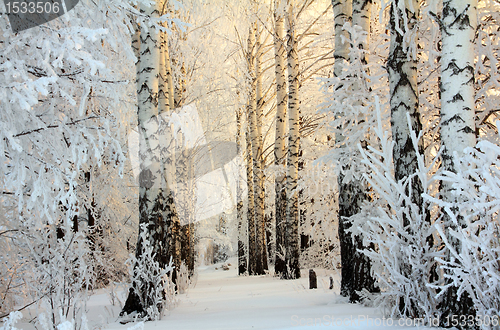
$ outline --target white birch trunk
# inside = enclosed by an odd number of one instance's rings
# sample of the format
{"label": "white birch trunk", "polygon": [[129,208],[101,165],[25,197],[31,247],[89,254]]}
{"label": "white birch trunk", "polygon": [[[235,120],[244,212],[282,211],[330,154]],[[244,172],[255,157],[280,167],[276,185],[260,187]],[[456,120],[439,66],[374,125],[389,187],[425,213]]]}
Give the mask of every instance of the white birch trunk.
{"label": "white birch trunk", "polygon": [[[247,188],[248,192],[247,199],[247,210],[248,232],[248,271],[249,275],[254,275],[256,267],[256,253],[255,220],[254,201],[253,168],[253,161],[252,148],[250,134],[248,131],[249,129],[247,126],[246,137],[246,147],[247,173]],[[247,115],[249,110],[247,108]]]}
{"label": "white birch trunk", "polygon": [[348,43],[343,41],[342,35],[347,41],[349,38],[348,32],[342,29],[345,23],[351,20],[352,4],[352,0],[332,0],[332,5],[334,13],[335,44],[334,57],[334,76],[337,77],[341,76],[343,69],[347,64],[349,60],[349,54]]}
{"label": "white birch trunk", "polygon": [[[247,109],[249,134],[251,145],[253,165],[252,166],[253,171],[252,176],[253,182],[248,183],[252,185],[253,197],[253,216],[254,230],[249,225],[250,234],[248,235],[255,237],[254,244],[249,250],[251,262],[251,267],[256,266],[251,271],[250,275],[259,275],[264,274],[262,262],[262,228],[263,214],[260,199],[261,194],[260,183],[261,172],[260,167],[261,163],[259,158],[260,152],[259,147],[261,139],[259,141],[259,130],[257,122],[257,82],[255,61],[256,55],[256,41],[257,27],[254,21],[249,30],[247,60],[248,70],[250,77],[250,82],[249,101]],[[254,250],[254,257],[250,254]]]}
{"label": "white birch trunk", "polygon": [[[157,211],[155,207],[159,203],[162,171],[160,161],[160,147],[157,136],[158,134],[158,110],[157,103],[160,50],[159,45],[160,44],[159,35],[155,29],[148,29],[142,28],[140,34],[140,52],[139,67],[137,79],[138,89],[138,124],[140,132],[140,147],[141,169],[139,180],[139,200],[140,223],[147,223],[151,234],[150,239],[154,239],[158,234],[159,227]],[[154,6],[142,8],[145,14],[153,17],[158,16],[157,8]],[[153,244],[157,249],[160,247]]]}
{"label": "white birch trunk", "polygon": [[[274,153],[276,166],[285,168],[286,154],[286,121],[287,99],[286,64],[286,50],[284,34],[284,12],[283,7],[284,1],[274,1],[275,12],[274,14],[275,24],[274,45],[275,53],[275,65],[276,87],[277,102],[276,119],[276,127]],[[278,173],[275,178],[275,216],[276,222],[275,226],[276,234],[275,269],[275,274],[280,276],[286,271],[283,252],[284,244],[286,216],[286,178],[284,168],[283,173]]]}
{"label": "white birch trunk", "polygon": [[[443,10],[441,26],[442,36],[441,73],[441,137],[443,148],[443,166],[446,170],[455,171],[456,157],[462,156],[465,148],[474,146],[476,142],[475,125],[474,117],[475,113],[474,88],[474,47],[475,33],[477,26],[477,3],[473,0],[448,0],[443,2]],[[443,197],[450,202],[454,200],[450,187],[443,183]]]}
{"label": "white birch trunk", "polygon": [[[477,26],[477,1],[473,0],[443,0],[442,20],[440,21],[442,42],[441,68],[441,140],[443,148],[442,159],[442,165],[445,170],[456,172],[457,158],[462,156],[465,148],[474,147],[476,142],[475,113],[474,68],[475,33]],[[473,312],[473,303],[470,297],[466,292],[459,296],[457,287],[449,287],[445,295],[441,310],[443,316],[468,315]],[[447,239],[454,246],[456,251],[460,253],[460,242],[449,233],[457,227],[451,222],[449,217],[445,212],[444,220],[447,230]],[[453,193],[453,189],[448,183],[443,182],[441,188],[442,197],[445,201],[459,203]],[[454,261],[448,249],[447,254],[448,261]],[[459,225],[463,218],[458,216]]]}
{"label": "white birch trunk", "polygon": [[167,250],[165,257],[165,262],[168,263],[172,259],[175,267],[172,277],[175,283],[177,276],[177,271],[180,266],[180,259],[179,255],[180,251],[178,244],[178,239],[179,218],[177,212],[174,195],[175,191],[175,163],[173,160],[175,157],[175,142],[168,123],[163,121],[164,118],[169,118],[168,113],[171,109],[171,97],[170,89],[174,87],[170,85],[169,72],[168,37],[167,33],[161,31],[161,39],[159,81],[158,104],[158,109],[160,121],[160,130],[159,134],[161,149],[162,178],[163,180],[161,190],[164,199],[164,203],[162,211],[164,224],[164,230],[166,238]]}
{"label": "white birch trunk", "polygon": [[[158,83],[160,59],[160,44],[159,35],[155,29],[141,27],[133,39],[133,44],[137,46],[137,36],[140,41],[137,65],[138,126],[140,138],[139,147],[140,156],[139,195],[139,224],[146,224],[147,237],[154,249],[155,259],[159,262],[162,269],[166,266],[162,257],[164,246],[163,227],[161,208],[163,203],[163,198],[161,194],[162,172],[160,157],[160,148],[158,136]],[[136,287],[130,289],[128,297],[121,314],[136,312],[145,317],[150,306],[146,306],[153,301],[156,288],[150,283],[146,283],[140,288]],[[139,9],[146,16],[159,17],[158,7],[154,5],[150,7],[144,6]],[[144,243],[139,235],[136,251],[136,260],[141,260],[142,247]],[[154,265],[141,265],[142,268]]]}
{"label": "white birch trunk", "polygon": [[[391,35],[390,52],[387,64],[387,69],[389,74],[391,118],[392,138],[394,142],[393,157],[395,172],[395,177],[397,181],[403,180],[415,174],[418,169],[417,156],[412,142],[406,114],[410,115],[411,128],[417,136],[422,129],[418,108],[419,107],[417,77],[417,57],[416,53],[417,25],[420,15],[419,1],[413,0],[409,2],[401,0],[394,0],[391,9]],[[414,177],[411,186],[413,203],[422,206],[423,202],[422,196],[423,190],[422,185],[418,177]],[[421,139],[418,146],[420,155],[424,153],[423,139]],[[411,220],[404,216],[404,226],[408,226]]]}
{"label": "white birch trunk", "polygon": [[[248,236],[247,224],[244,221],[244,207],[240,175],[239,169],[237,174],[236,189],[237,212],[238,230],[238,275],[242,275],[246,273],[248,269],[248,264],[246,250],[245,246],[246,246],[245,240]],[[236,140],[237,156],[241,155],[242,149],[242,118],[243,110],[239,108],[236,112],[236,123],[237,125]]]}
{"label": "white birch trunk", "polygon": [[174,85],[172,69],[171,63],[170,52],[169,44],[168,40],[168,36],[165,37],[165,42],[163,52],[165,67],[165,75],[166,75],[165,79],[167,83],[168,89],[168,93],[169,105],[172,111],[173,110],[175,109],[174,98]]}
{"label": "white birch trunk", "polygon": [[[354,271],[353,258],[356,251],[352,241],[352,237],[348,231],[350,224],[344,219],[354,214],[357,210],[355,202],[357,202],[357,184],[344,183],[344,176],[342,172],[349,169],[343,166],[338,178],[339,196],[338,227],[341,262],[341,286],[340,295],[350,297],[353,291],[353,285],[352,276]],[[332,0],[332,4],[334,15],[335,37],[335,48],[334,77],[341,77],[349,59],[349,51],[347,42],[342,42],[342,39],[350,37],[348,32],[342,29],[345,23],[351,20],[352,10],[352,0]],[[342,148],[346,148],[343,144],[344,138],[342,134],[342,127],[339,127],[335,136],[335,143]]]}
{"label": "white birch trunk", "polygon": [[255,104],[256,132],[256,139],[251,141],[253,145],[255,143],[257,153],[254,157],[255,162],[254,171],[256,171],[254,178],[255,185],[256,229],[256,241],[258,252],[256,274],[264,274],[267,269],[266,229],[265,214],[265,180],[264,169],[265,167],[263,153],[262,123],[263,109],[262,80],[262,73],[261,62],[262,58],[261,39],[259,28],[257,25],[254,33],[256,33],[255,42],[255,86],[256,100]]}
{"label": "white birch trunk", "polygon": [[290,1],[286,16],[287,34],[288,39],[287,46],[288,82],[288,92],[289,134],[288,145],[287,168],[287,212],[286,235],[285,239],[286,253],[285,261],[287,269],[285,276],[286,279],[300,278],[299,253],[299,227],[298,193],[297,189],[298,179],[299,147],[300,141],[299,123],[300,115],[299,86],[299,72],[298,43],[295,28],[294,7],[292,1]]}

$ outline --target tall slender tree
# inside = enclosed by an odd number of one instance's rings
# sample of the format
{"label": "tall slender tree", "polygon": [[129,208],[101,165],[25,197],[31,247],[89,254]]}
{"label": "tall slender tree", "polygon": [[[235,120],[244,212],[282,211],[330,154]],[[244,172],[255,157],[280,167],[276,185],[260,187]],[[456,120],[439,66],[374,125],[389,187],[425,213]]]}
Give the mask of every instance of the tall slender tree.
{"label": "tall slender tree", "polygon": [[[345,219],[359,212],[359,204],[364,198],[364,194],[359,183],[354,182],[350,183],[345,182],[343,172],[349,169],[343,166],[338,178],[339,194],[339,211],[338,216],[341,263],[341,295],[351,297],[353,290],[353,280],[354,272],[353,257],[356,252],[356,248],[348,231],[350,223]],[[344,40],[349,40],[349,35],[347,31],[343,29],[344,25],[352,19],[352,0],[332,0],[332,5],[334,13],[335,36],[334,71],[334,76],[341,77],[344,69],[347,65],[349,61],[349,44]],[[344,148],[343,143],[345,138],[342,134],[342,127],[339,128],[335,138],[336,144]]]}
{"label": "tall slender tree", "polygon": [[[422,126],[419,113],[419,99],[417,81],[417,59],[418,22],[420,18],[420,1],[406,1],[396,0],[391,4],[390,15],[391,38],[390,45],[390,52],[387,64],[387,68],[389,76],[392,138],[394,143],[393,152],[394,173],[396,181],[409,180],[405,193],[410,196],[413,207],[419,207],[422,215],[428,213],[423,202],[423,188],[422,183],[417,175],[418,167],[417,152],[422,156],[424,152],[423,138],[418,141],[418,150],[415,150],[409,128],[418,136],[422,130]],[[412,306],[412,302],[401,297],[399,302],[401,313],[410,316],[418,315],[418,306]],[[409,235],[413,234],[409,228],[411,222],[410,213],[410,205],[405,205],[403,200],[401,207],[403,211],[403,226]],[[411,264],[403,261],[401,265],[401,271],[407,278],[411,278]],[[408,123],[407,115],[410,119],[410,127]]]}
{"label": "tall slender tree", "polygon": [[275,143],[274,147],[275,165],[283,169],[275,176],[275,218],[276,222],[275,227],[276,236],[275,265],[274,273],[280,276],[286,271],[284,259],[284,244],[286,216],[286,178],[285,173],[286,149],[286,121],[287,99],[286,62],[286,49],[284,31],[284,17],[285,1],[281,0],[274,0],[274,38],[275,60],[276,92],[277,98],[276,123]]}
{"label": "tall slender tree", "polygon": [[163,209],[162,211],[164,231],[167,240],[158,244],[165,245],[166,252],[164,256],[165,265],[172,261],[174,268],[172,276],[174,283],[177,277],[177,271],[180,267],[179,258],[178,235],[179,219],[174,197],[174,191],[175,187],[173,183],[174,177],[172,169],[175,164],[172,159],[175,152],[175,144],[170,133],[170,127],[164,120],[169,118],[169,112],[172,111],[171,104],[172,97],[171,92],[171,75],[169,61],[168,36],[166,32],[160,32],[161,42],[160,49],[159,72],[158,111],[159,115],[160,125],[159,139],[161,151],[160,155],[162,167],[162,183],[160,188],[164,201]]}
{"label": "tall slender tree", "polygon": [[[444,0],[443,4],[442,15],[440,23],[442,43],[441,64],[441,140],[443,149],[442,158],[442,165],[444,169],[456,173],[458,164],[457,157],[463,156],[465,148],[474,146],[476,142],[475,115],[474,67],[475,53],[475,35],[477,27],[477,0]],[[449,286],[441,308],[443,315],[449,316],[458,315],[468,315],[473,313],[472,301],[465,291],[460,297],[457,287]],[[447,234],[448,241],[455,247],[456,251],[460,251],[460,242],[450,233],[457,229],[445,212],[444,217],[445,224],[448,229]],[[443,182],[441,189],[442,198],[448,202],[460,202],[456,197],[450,184]],[[453,262],[453,255],[447,250],[447,261]],[[458,215],[459,222],[462,218]]]}
{"label": "tall slender tree", "polygon": [[[140,231],[145,230],[145,235],[139,234],[136,251],[136,260],[141,260],[143,251],[144,239],[148,240],[153,248],[153,254],[161,269],[166,268],[163,246],[158,242],[165,242],[162,212],[163,204],[163,197],[161,193],[161,183],[162,171],[160,161],[160,147],[158,139],[158,86],[160,55],[160,37],[157,29],[141,27],[137,33],[140,39],[139,54],[137,65],[138,126],[140,137],[140,148],[141,166],[139,178],[139,217]],[[149,307],[156,303],[152,298],[156,293],[155,283],[143,283],[139,286],[135,281],[130,290],[121,314],[137,312],[145,316]],[[151,6],[141,5],[140,9],[143,14],[152,18],[159,17],[159,7],[157,3]],[[134,272],[141,272],[138,263],[134,267]],[[139,265],[143,267],[151,267],[154,265]],[[135,45],[138,37],[134,37]]]}
{"label": "tall slender tree", "polygon": [[255,111],[256,139],[251,142],[257,147],[253,150],[258,152],[254,156],[254,175],[256,222],[256,243],[258,252],[257,257],[258,258],[256,272],[258,274],[264,274],[267,269],[266,221],[265,214],[265,176],[264,172],[265,166],[265,161],[263,151],[262,122],[263,110],[264,102],[262,86],[263,75],[261,62],[263,56],[261,40],[261,29],[257,23],[255,30],[255,81]]}
{"label": "tall slender tree", "polygon": [[297,189],[298,179],[299,152],[300,138],[299,126],[300,112],[299,85],[299,71],[298,42],[296,32],[293,0],[289,0],[286,16],[285,17],[287,32],[287,56],[288,78],[288,103],[289,125],[288,143],[287,166],[287,215],[285,243],[286,248],[285,261],[287,270],[284,274],[284,279],[300,278],[300,271],[299,258],[300,252],[299,241],[299,224],[298,193]]}
{"label": "tall slender tree", "polygon": [[[248,233],[248,271],[249,275],[255,274],[256,264],[256,245],[255,243],[256,239],[255,234],[254,197],[253,174],[253,158],[251,140],[248,126],[247,125],[246,136],[246,160],[247,164],[246,168],[247,186],[248,193],[247,198],[247,211]],[[247,103],[247,107],[249,106]],[[247,112],[248,115],[248,109]]]}
{"label": "tall slender tree", "polygon": [[[236,189],[237,212],[238,230],[238,274],[241,275],[245,274],[248,270],[248,262],[246,250],[245,246],[246,246],[245,238],[248,237],[248,231],[247,226],[249,225],[245,222],[244,215],[244,205],[242,193],[242,189],[241,182],[240,173],[239,170],[237,174]],[[241,155],[242,149],[242,120],[243,110],[239,108],[236,112],[236,123],[237,127],[236,136],[236,152],[238,156]]]}
{"label": "tall slender tree", "polygon": [[[397,181],[410,177],[417,172],[417,155],[410,136],[410,128],[408,124],[407,113],[410,117],[411,128],[417,136],[422,129],[418,108],[419,106],[417,80],[417,25],[420,14],[419,2],[415,0],[410,2],[396,0],[392,3],[390,20],[391,32],[390,54],[387,63],[387,69],[389,74],[390,90],[391,121],[392,135],[394,143],[393,154],[395,177]],[[411,189],[414,205],[422,205],[422,184],[418,178],[414,177],[411,184],[407,189]],[[423,154],[423,139],[420,140],[418,153]],[[404,226],[409,225],[409,219],[405,218]]]}

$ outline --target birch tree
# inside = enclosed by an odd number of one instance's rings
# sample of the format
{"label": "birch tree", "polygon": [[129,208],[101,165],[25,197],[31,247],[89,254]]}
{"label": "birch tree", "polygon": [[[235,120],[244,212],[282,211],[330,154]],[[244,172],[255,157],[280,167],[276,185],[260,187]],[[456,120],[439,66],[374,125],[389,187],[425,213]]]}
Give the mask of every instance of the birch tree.
{"label": "birch tree", "polygon": [[298,42],[295,30],[294,6],[293,0],[288,3],[287,11],[285,18],[287,33],[287,57],[288,79],[288,103],[289,125],[287,163],[287,208],[285,245],[286,249],[285,258],[286,271],[284,274],[284,279],[289,279],[300,278],[299,253],[300,255],[299,242],[299,227],[298,193],[297,189],[298,177],[299,153],[300,136],[299,129],[300,108],[299,89],[299,73]]}
{"label": "birch tree", "polygon": [[[394,146],[393,157],[395,172],[395,177],[397,181],[403,180],[412,176],[417,170],[417,156],[410,135],[410,129],[406,115],[410,115],[411,130],[417,135],[423,130],[418,111],[419,104],[417,82],[417,26],[420,10],[418,1],[408,2],[397,0],[392,3],[391,10],[391,43],[390,53],[387,63],[387,67],[389,75],[390,89],[391,124]],[[418,177],[414,177],[407,188],[412,194],[412,199],[415,205],[422,206],[422,186]],[[423,139],[420,140],[418,153],[423,154]],[[404,226],[408,226],[410,219],[405,219]]]}
{"label": "birch tree", "polygon": [[284,27],[285,1],[281,1],[274,0],[274,39],[275,61],[276,91],[277,99],[276,122],[275,143],[274,147],[275,165],[283,170],[279,171],[275,178],[275,206],[276,232],[275,273],[281,276],[286,270],[284,261],[285,257],[284,248],[285,227],[286,219],[286,205],[287,201],[286,194],[285,170],[286,152],[286,121],[287,99],[286,62],[286,48],[284,34]]}
{"label": "birch tree", "polygon": [[[248,271],[249,275],[253,275],[255,273],[256,265],[256,253],[255,220],[254,197],[253,172],[253,160],[252,147],[250,135],[248,126],[247,125],[246,136],[246,171],[247,187],[248,191],[247,200],[247,211],[248,233]],[[246,107],[249,107],[248,103]],[[248,116],[248,109],[247,114]]]}
{"label": "birch tree", "polygon": [[[408,235],[416,235],[410,228],[412,223],[416,223],[415,219],[411,219],[412,213],[410,208],[416,208],[423,218],[430,222],[430,215],[423,201],[423,187],[420,177],[416,174],[419,170],[418,165],[417,153],[422,156],[424,152],[423,138],[418,141],[418,150],[415,149],[410,130],[418,136],[422,130],[422,126],[419,113],[419,94],[417,84],[417,69],[418,59],[417,55],[418,25],[420,18],[420,5],[418,1],[407,2],[398,0],[391,3],[390,14],[391,39],[389,57],[387,63],[387,68],[389,76],[392,138],[394,143],[393,152],[394,173],[396,182],[404,182],[405,192],[411,199],[411,205],[406,205],[404,199],[401,203],[403,226],[408,231]],[[409,297],[409,293],[403,294],[399,302],[402,313],[414,317],[419,315],[419,309]],[[413,270],[411,264],[402,259],[400,267],[404,277],[410,278]],[[412,240],[407,244],[412,245]],[[426,258],[421,262],[427,262]]]}
{"label": "birch tree", "polygon": [[265,168],[265,161],[263,151],[264,143],[263,145],[262,126],[263,109],[264,103],[262,85],[263,76],[261,63],[263,56],[261,38],[261,28],[256,24],[255,33],[255,73],[255,119],[256,135],[252,141],[252,145],[255,146],[254,151],[258,152],[254,156],[254,169],[255,203],[257,257],[256,274],[263,275],[267,269],[266,223],[265,218],[265,176],[264,172]]}
{"label": "birch tree", "polygon": [[[236,189],[237,213],[238,229],[237,227],[238,235],[237,251],[238,259],[238,275],[244,275],[248,270],[248,257],[246,246],[245,238],[248,237],[248,223],[245,222],[244,215],[244,205],[242,193],[242,187],[239,170],[237,174]],[[237,109],[236,114],[236,123],[237,127],[236,136],[236,141],[237,155],[241,155],[242,149],[242,121],[243,109]]]}
{"label": "birch tree", "polygon": [[175,284],[177,273],[180,268],[180,249],[179,234],[180,222],[174,196],[176,186],[175,182],[176,178],[175,174],[175,141],[173,138],[170,125],[164,120],[169,118],[174,104],[171,67],[170,63],[168,35],[165,31],[160,31],[160,39],[159,81],[158,102],[158,111],[160,123],[159,131],[160,157],[162,174],[161,178],[162,182],[160,190],[164,203],[162,207],[163,227],[164,236],[166,240],[158,244],[165,244],[165,252],[161,254],[165,264],[168,264],[171,259],[175,267],[172,273],[172,279]]}
{"label": "birch tree", "polygon": [[[157,283],[150,279],[141,279],[139,272],[143,272],[142,267],[158,267],[158,269],[151,269],[156,276],[161,276],[161,271],[167,267],[166,250],[164,245],[167,241],[165,235],[163,219],[163,199],[161,186],[163,173],[160,158],[160,146],[158,136],[159,123],[158,118],[158,106],[160,51],[160,35],[157,29],[153,27],[147,27],[143,24],[138,32],[140,40],[139,57],[137,64],[137,72],[138,124],[140,139],[140,151],[141,165],[139,177],[139,236],[136,248],[136,262],[134,266],[134,278],[139,279],[133,282],[121,314],[129,314],[133,312],[137,312],[144,317],[150,313],[149,308],[160,308],[155,314],[161,313],[163,306],[157,306]],[[151,6],[141,5],[141,12],[148,17],[159,17],[159,3]],[[150,244],[153,248],[152,255],[154,256],[156,263],[147,265],[140,263],[145,263],[144,254]]]}
{"label": "birch tree", "polygon": [[[351,297],[354,291],[353,284],[354,269],[353,258],[356,252],[356,248],[348,231],[350,224],[346,218],[347,218],[359,212],[359,204],[364,198],[360,182],[345,183],[345,178],[342,172],[348,170],[344,165],[338,177],[339,195],[339,211],[338,215],[340,248],[341,260],[341,295]],[[348,31],[343,29],[344,25],[352,19],[352,0],[332,0],[332,4],[334,13],[335,37],[335,49],[334,76],[341,77],[344,69],[347,65],[349,60],[349,44],[344,41],[349,40]],[[342,132],[342,127],[339,127],[335,137],[337,145],[342,144],[345,138]],[[340,115],[346,115],[341,113]]]}
{"label": "birch tree", "polygon": [[[442,41],[441,68],[441,141],[443,149],[442,156],[442,168],[456,174],[458,158],[464,155],[464,148],[475,146],[476,140],[475,115],[474,66],[475,52],[474,54],[475,36],[477,25],[477,2],[473,0],[445,0],[443,3],[442,16],[439,21]],[[457,287],[450,286],[445,296],[445,302],[442,306],[443,315],[470,315],[472,302],[466,293],[460,296]],[[456,251],[460,251],[460,242],[449,233],[457,228],[445,213],[444,223],[449,229],[447,233],[447,240],[455,247]],[[445,201],[459,203],[450,184],[443,182],[441,189],[442,197]],[[448,252],[447,259],[451,262],[453,258]],[[461,225],[460,216],[457,222]]]}

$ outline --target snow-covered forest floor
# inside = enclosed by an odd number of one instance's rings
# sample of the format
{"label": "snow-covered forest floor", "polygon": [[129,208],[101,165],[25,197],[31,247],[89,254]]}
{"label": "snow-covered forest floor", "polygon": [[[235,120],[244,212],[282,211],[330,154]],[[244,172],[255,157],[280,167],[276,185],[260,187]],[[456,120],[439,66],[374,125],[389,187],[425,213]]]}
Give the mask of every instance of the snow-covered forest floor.
{"label": "snow-covered forest floor", "polygon": [[[125,330],[132,329],[136,330],[171,329],[179,330],[190,329],[298,329],[320,328],[325,329],[401,329],[410,327],[399,325],[399,320],[393,320],[393,325],[389,326],[391,322],[383,318],[381,311],[356,304],[349,304],[344,297],[339,296],[340,275],[326,270],[316,269],[318,280],[318,289],[308,290],[307,270],[302,269],[302,279],[284,281],[271,276],[237,276],[236,261],[231,258],[229,271],[222,270],[221,264],[199,267],[197,280],[186,294],[177,295],[176,307],[165,313],[161,320],[154,322],[120,324],[118,315],[121,309],[116,299],[114,307],[111,302],[110,289],[99,290],[90,299],[87,305],[88,311],[89,330],[94,329]],[[15,326],[20,329],[35,329],[27,322],[29,312],[24,312],[25,318]],[[334,276],[334,289],[329,291],[329,275]],[[117,292],[118,300],[124,301],[125,297],[124,290]]]}

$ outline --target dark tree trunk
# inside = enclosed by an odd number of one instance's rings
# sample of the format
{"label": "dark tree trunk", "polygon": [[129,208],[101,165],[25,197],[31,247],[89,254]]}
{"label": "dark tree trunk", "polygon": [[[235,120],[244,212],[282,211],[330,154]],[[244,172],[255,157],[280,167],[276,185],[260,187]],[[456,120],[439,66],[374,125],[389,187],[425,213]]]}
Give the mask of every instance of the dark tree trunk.
{"label": "dark tree trunk", "polygon": [[360,238],[356,236],[353,237],[349,231],[351,227],[351,223],[346,219],[360,212],[361,203],[368,198],[364,190],[364,186],[360,186],[358,182],[342,183],[343,176],[339,176],[339,185],[343,192],[339,197],[339,236],[341,256],[341,295],[349,298],[349,302],[357,302],[361,299],[357,292],[365,289],[371,292],[377,292],[378,290],[375,284],[375,280],[371,275],[371,261],[361,252],[365,249]]}

